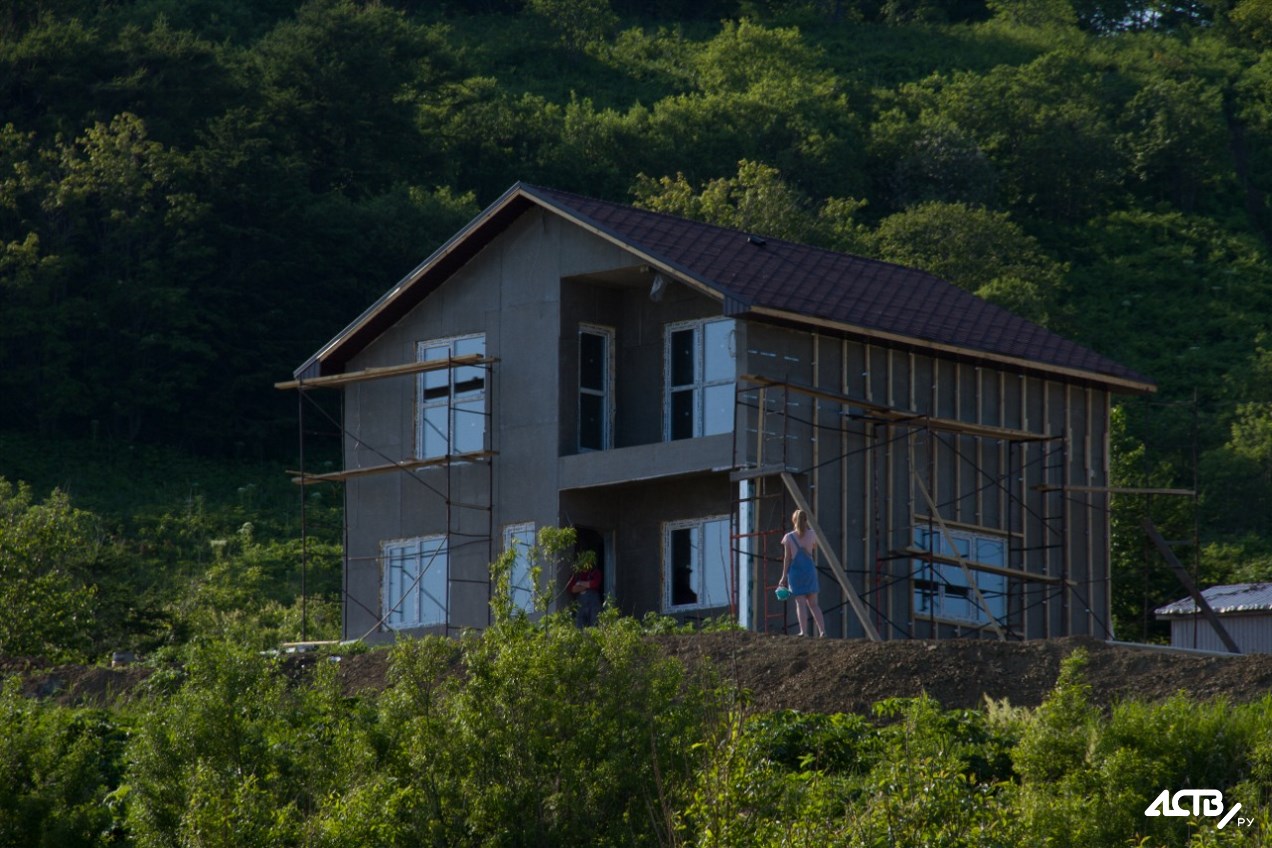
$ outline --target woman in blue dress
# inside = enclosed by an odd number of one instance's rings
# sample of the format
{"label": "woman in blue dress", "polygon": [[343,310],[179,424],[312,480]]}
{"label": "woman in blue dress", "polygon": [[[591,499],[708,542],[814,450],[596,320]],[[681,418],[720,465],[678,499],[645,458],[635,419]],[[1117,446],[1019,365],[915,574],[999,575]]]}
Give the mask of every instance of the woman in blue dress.
{"label": "woman in blue dress", "polygon": [[778,585],[788,588],[795,599],[796,615],[800,636],[806,635],[806,620],[810,614],[820,637],[825,637],[825,627],[822,612],[817,602],[818,585],[818,574],[812,556],[817,543],[805,512],[797,509],[792,516],[793,530],[783,537],[784,556],[782,577]]}

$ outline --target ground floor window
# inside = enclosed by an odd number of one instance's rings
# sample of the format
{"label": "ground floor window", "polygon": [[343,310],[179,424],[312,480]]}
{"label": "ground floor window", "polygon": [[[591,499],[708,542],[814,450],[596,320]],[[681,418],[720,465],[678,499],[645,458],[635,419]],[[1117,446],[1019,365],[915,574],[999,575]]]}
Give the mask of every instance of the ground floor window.
{"label": "ground floor window", "polygon": [[685,610],[728,606],[730,598],[732,560],[730,548],[730,522],[728,516],[715,516],[698,519],[671,522],[664,526],[664,612],[677,612]]}
{"label": "ground floor window", "polygon": [[445,624],[447,620],[447,591],[448,553],[445,536],[432,536],[413,539],[385,542],[383,546],[383,602],[385,613],[385,622],[392,630]]}
{"label": "ground floor window", "polygon": [[504,526],[503,541],[505,551],[512,551],[516,554],[511,569],[509,585],[512,603],[518,608],[528,613],[534,610],[534,583],[530,553],[536,542],[536,531],[534,523],[520,523]]}
{"label": "ground floor window", "polygon": [[[915,558],[912,562],[914,587],[913,603],[915,619],[931,618],[979,625],[1006,619],[1007,579],[1005,575],[969,568],[970,574],[985,601],[985,607],[980,604],[963,568],[958,563],[933,561]],[[938,527],[920,526],[914,529],[914,546],[919,550],[930,551],[939,556],[960,558],[972,563],[1006,568],[1006,543],[1005,538],[961,530],[941,531]]]}

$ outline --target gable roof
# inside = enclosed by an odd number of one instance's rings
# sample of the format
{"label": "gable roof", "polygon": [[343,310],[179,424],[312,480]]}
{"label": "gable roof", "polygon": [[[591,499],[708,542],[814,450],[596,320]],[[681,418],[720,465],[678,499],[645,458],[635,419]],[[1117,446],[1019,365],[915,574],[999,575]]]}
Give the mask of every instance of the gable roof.
{"label": "gable roof", "polygon": [[722,301],[725,315],[766,318],[875,338],[922,348],[1060,373],[1130,392],[1154,391],[1154,383],[1132,370],[988,302],[940,278],[921,270],[744,232],[519,182],[482,212],[296,371],[298,379],[340,372],[347,360],[425,297],[523,213],[536,205],[640,256],[642,262]]}
{"label": "gable roof", "polygon": [[[1207,604],[1218,614],[1228,614],[1242,612],[1272,611],[1272,583],[1244,583],[1239,584],[1216,586],[1205,589],[1201,593]],[[1193,598],[1190,596],[1156,609],[1155,614],[1161,617],[1192,616],[1198,614],[1198,608]]]}

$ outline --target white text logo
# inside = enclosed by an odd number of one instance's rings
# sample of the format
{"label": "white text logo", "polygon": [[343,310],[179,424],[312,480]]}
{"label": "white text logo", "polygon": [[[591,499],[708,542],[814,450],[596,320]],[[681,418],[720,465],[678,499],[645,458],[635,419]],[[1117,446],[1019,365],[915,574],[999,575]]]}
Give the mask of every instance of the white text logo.
{"label": "white text logo", "polygon": [[[1216,829],[1223,829],[1243,806],[1238,802],[1225,812],[1222,791],[1210,789],[1188,789],[1177,791],[1172,794],[1169,790],[1163,790],[1145,811],[1143,815],[1152,817],[1159,816],[1184,817],[1194,816],[1221,817]],[[1238,827],[1252,823],[1252,819],[1237,818]]]}

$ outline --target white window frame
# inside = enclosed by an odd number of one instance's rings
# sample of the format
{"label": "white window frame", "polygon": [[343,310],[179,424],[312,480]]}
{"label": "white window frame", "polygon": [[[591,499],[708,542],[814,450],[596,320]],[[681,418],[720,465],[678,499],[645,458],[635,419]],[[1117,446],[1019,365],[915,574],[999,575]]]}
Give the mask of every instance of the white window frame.
{"label": "white window frame", "polygon": [[[485,366],[459,366],[420,373],[417,377],[415,456],[419,459],[435,459],[454,454],[478,452],[485,449],[486,434],[488,373]],[[478,352],[461,349],[476,347],[473,343],[479,341],[479,353],[485,356],[485,334],[470,334],[417,342],[417,361],[440,360]],[[481,388],[458,396],[465,381],[475,374],[480,374]],[[474,430],[478,433],[477,444],[467,444],[457,449],[456,440],[461,435],[469,436]],[[430,389],[437,391],[439,380],[445,384],[445,395],[430,399],[425,396]],[[442,419],[446,428],[445,432],[438,426],[436,410],[446,410]],[[442,443],[435,448],[428,446],[439,439]],[[433,351],[442,354],[429,356]]]}
{"label": "white window frame", "polygon": [[505,525],[503,529],[503,546],[505,551],[514,550],[515,556],[509,577],[510,596],[514,606],[527,613],[534,612],[535,592],[530,551],[536,544],[536,525],[531,521]]}
{"label": "white window frame", "polygon": [[382,543],[382,607],[385,625],[394,630],[444,625],[448,622],[449,554],[446,535],[435,535],[409,539],[391,540]]}
{"label": "white window frame", "polygon": [[914,618],[919,621],[935,619],[939,621],[965,625],[982,626],[1006,622],[1008,578],[1004,575],[975,568],[977,563],[1002,567],[1006,566],[1007,539],[1003,536],[966,529],[949,529],[949,540],[940,528],[920,523],[913,528],[914,548],[921,550],[931,550],[931,538],[941,538],[938,553],[947,556],[958,556],[969,563],[968,569],[989,611],[981,606],[961,566],[955,563],[933,562],[918,558],[912,561],[912,603]]}
{"label": "white window frame", "polygon": [[[734,584],[733,561],[731,550],[731,520],[729,515],[715,515],[699,518],[665,522],[663,528],[663,612],[671,613],[728,607],[731,602],[731,592]],[[674,603],[676,579],[673,557],[673,533],[682,530],[691,530],[690,542],[691,546],[690,587],[698,598],[695,602],[678,604]],[[710,542],[713,537],[722,541],[722,550],[708,551],[703,541]],[[712,588],[720,593],[718,598],[711,593]],[[704,584],[704,579],[714,581]]]}
{"label": "white window frame", "polygon": [[[614,395],[615,374],[614,363],[614,352],[615,330],[610,327],[585,323],[580,323],[578,333],[579,366],[578,381],[578,425],[576,442],[580,452],[596,450],[607,450],[613,447],[613,428],[615,404]],[[585,334],[602,337],[605,345],[603,387],[599,390],[584,387],[582,377],[582,338]],[[582,405],[584,396],[592,396],[601,398],[602,414],[601,444],[600,448],[584,447],[582,443],[583,427],[583,414]]]}
{"label": "white window frame", "polygon": [[[691,393],[693,422],[691,435],[679,437],[690,438],[732,432],[734,424],[732,391],[728,392],[728,405],[727,426],[722,429],[708,429],[706,425],[707,399],[708,394],[718,394],[717,389],[727,387],[731,390],[736,381],[737,363],[737,325],[733,318],[712,318],[672,323],[665,326],[664,337],[664,425],[663,429],[664,441],[673,441],[673,396],[686,392]],[[683,331],[693,331],[693,365],[694,373],[692,382],[673,385],[673,336]],[[705,344],[705,335],[717,326],[728,331],[727,339],[729,364],[727,376],[708,376],[710,348]]]}

